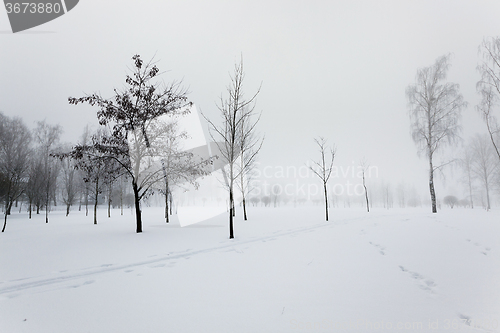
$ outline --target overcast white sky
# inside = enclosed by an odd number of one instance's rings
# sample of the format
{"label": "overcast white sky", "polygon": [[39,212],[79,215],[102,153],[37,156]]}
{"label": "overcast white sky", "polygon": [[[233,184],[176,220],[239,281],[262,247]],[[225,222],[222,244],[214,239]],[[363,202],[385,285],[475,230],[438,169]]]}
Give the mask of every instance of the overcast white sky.
{"label": "overcast white sky", "polygon": [[31,128],[38,119],[64,126],[66,141],[76,141],[87,123],[96,123],[94,107],[69,105],[66,99],[98,91],[104,96],[112,97],[112,89],[122,87],[132,56],[137,53],[147,60],[155,55],[161,70],[169,70],[161,77],[166,81],[181,79],[190,90],[190,98],[208,117],[218,117],[215,103],[227,84],[234,64],[243,53],[246,76],[246,91],[250,95],[263,83],[256,109],[263,111],[259,130],[267,136],[260,160],[261,164],[275,166],[300,165],[317,155],[313,138],[322,135],[338,147],[337,165],[348,167],[365,155],[371,165],[377,165],[383,179],[392,178],[395,184],[402,179],[415,183],[425,192],[427,171],[425,160],[419,160],[410,137],[405,88],[413,82],[418,68],[431,65],[437,57],[447,53],[453,54],[449,80],[460,84],[462,93],[470,105],[463,115],[465,137],[485,129],[474,109],[478,101],[475,89],[477,79],[478,47],[483,38],[500,34],[500,0],[364,1],[287,1],[263,0],[241,1],[232,0],[110,1],[82,0],[73,10],[60,18],[23,33],[12,34],[5,9],[0,9],[0,111],[9,116],[21,116]]}

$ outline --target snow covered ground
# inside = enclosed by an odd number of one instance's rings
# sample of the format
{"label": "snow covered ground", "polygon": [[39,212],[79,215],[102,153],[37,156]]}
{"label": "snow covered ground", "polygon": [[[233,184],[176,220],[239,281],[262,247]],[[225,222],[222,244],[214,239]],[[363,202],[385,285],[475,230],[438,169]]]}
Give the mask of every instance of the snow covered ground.
{"label": "snow covered ground", "polygon": [[6,232],[0,235],[0,332],[353,332],[500,332],[500,211],[486,212],[480,209],[444,209],[433,215],[426,209],[376,209],[369,213],[359,209],[331,209],[331,222],[324,222],[322,207],[249,208],[250,221],[235,220],[235,239],[229,241],[226,214],[182,229],[177,223],[165,225],[161,209],[147,208],[144,212],[144,233],[135,235],[134,217],[129,209],[122,217],[116,209],[109,220],[104,209],[99,212],[99,225],[93,225],[91,216],[73,210],[68,218],[61,212],[54,212],[48,225],[41,214],[28,221],[26,214],[14,213],[9,219]]}

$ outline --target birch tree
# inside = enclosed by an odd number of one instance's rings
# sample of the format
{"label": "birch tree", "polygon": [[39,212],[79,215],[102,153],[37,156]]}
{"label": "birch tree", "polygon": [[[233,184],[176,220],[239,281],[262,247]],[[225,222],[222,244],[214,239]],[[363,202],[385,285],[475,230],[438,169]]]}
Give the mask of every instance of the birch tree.
{"label": "birch tree", "polygon": [[429,164],[429,188],[433,214],[437,212],[436,196],[434,184],[434,171],[441,169],[445,164],[435,165],[435,156],[444,146],[454,144],[459,138],[461,130],[460,122],[461,112],[467,105],[459,91],[459,85],[451,82],[445,82],[447,73],[450,66],[450,55],[440,56],[432,66],[418,69],[415,84],[409,85],[406,90],[408,104],[412,138],[418,148],[419,156],[425,155]]}
{"label": "birch tree", "polygon": [[485,204],[487,210],[491,210],[490,190],[499,162],[495,157],[493,146],[491,145],[488,136],[476,135],[472,141],[473,159],[471,165],[472,172],[484,187],[486,199]]}
{"label": "birch tree", "polygon": [[496,156],[500,159],[500,140],[499,133],[500,129],[495,111],[498,107],[498,103],[500,96],[500,37],[485,38],[479,48],[481,59],[481,63],[476,67],[482,78],[477,83],[476,87],[478,92],[481,96],[481,102],[476,108],[485,122],[489,137],[494,149]]}

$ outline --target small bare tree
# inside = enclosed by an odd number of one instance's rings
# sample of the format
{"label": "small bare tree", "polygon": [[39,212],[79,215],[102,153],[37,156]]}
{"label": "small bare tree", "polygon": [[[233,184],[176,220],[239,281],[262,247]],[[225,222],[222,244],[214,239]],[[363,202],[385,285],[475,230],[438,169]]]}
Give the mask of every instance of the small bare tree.
{"label": "small bare tree", "polygon": [[[334,158],[336,153],[336,147],[327,147],[327,140],[322,137],[317,138],[319,139],[314,139],[319,148],[321,156],[319,162],[313,161],[314,166],[310,166],[310,169],[319,177],[322,182],[324,191],[325,209],[325,217],[328,222],[328,201],[327,184],[331,175],[333,167]],[[328,153],[330,153],[330,158],[327,157]]]}
{"label": "small bare tree", "polygon": [[472,147],[474,156],[471,167],[473,175],[480,181],[484,187],[486,196],[486,209],[490,210],[491,206],[490,201],[490,188],[493,182],[493,178],[497,169],[499,160],[495,158],[492,145],[489,144],[489,137],[478,135],[472,140]]}
{"label": "small bare tree", "polygon": [[59,171],[59,165],[56,160],[51,157],[51,155],[59,142],[60,137],[63,131],[62,127],[59,125],[52,125],[48,124],[44,121],[39,121],[35,130],[35,138],[38,144],[38,151],[43,162],[42,165],[42,173],[44,181],[44,196],[46,223],[50,222],[49,221],[50,204],[51,194],[55,193],[57,178]]}
{"label": "small bare tree", "polygon": [[242,196],[242,200],[243,216],[245,221],[247,220],[246,197],[252,189],[251,186],[251,182],[254,171],[256,167],[256,158],[263,144],[263,140],[256,134],[255,130],[256,126],[260,119],[260,114],[256,119],[252,119],[254,116],[255,103],[249,106],[243,111],[241,115],[240,138],[239,142],[240,150],[240,155],[239,172],[240,176],[239,183],[237,184]]}
{"label": "small bare tree", "polygon": [[[66,156],[67,157],[60,157],[60,161],[62,181],[61,180],[62,190],[61,188],[62,195],[62,199],[66,207],[66,216],[68,216],[70,212],[70,207],[75,203],[78,194],[77,173],[75,160],[70,158]],[[71,148],[65,146],[65,152],[69,152]]]}
{"label": "small bare tree", "polygon": [[444,145],[455,143],[459,138],[461,127],[459,123],[461,116],[461,112],[467,105],[459,91],[459,84],[444,82],[450,63],[450,54],[438,58],[433,66],[418,69],[415,84],[407,86],[406,93],[408,103],[412,137],[418,148],[419,155],[425,154],[429,163],[429,187],[433,213],[437,213],[436,197],[434,185],[434,172],[442,168],[446,163],[438,166],[434,165],[434,156]]}
{"label": "small bare tree", "polygon": [[[240,63],[235,65],[234,72],[230,78],[231,82],[227,89],[228,96],[225,98],[221,96],[218,107],[222,120],[220,127],[204,116],[209,125],[211,138],[216,144],[219,151],[221,162],[227,165],[227,172],[225,167],[221,168],[224,178],[224,184],[229,194],[229,239],[234,238],[233,215],[234,217],[234,187],[243,172],[245,172],[245,168],[238,168],[238,157],[240,157],[242,152],[241,143],[243,138],[247,135],[248,131],[254,129],[256,122],[252,122],[251,118],[254,110],[253,106],[260,89],[249,99],[245,99],[243,89],[244,72],[243,67],[243,62],[241,59]],[[258,146],[247,136],[245,148],[250,156],[255,156],[259,150],[251,151]],[[255,158],[253,157],[246,161],[249,163]]]}
{"label": "small bare tree", "polygon": [[464,174],[462,180],[462,182],[466,185],[470,202],[471,208],[472,209],[474,208],[473,199],[473,191],[474,191],[472,166],[474,162],[474,153],[470,144],[465,147],[463,151],[462,156],[459,160],[459,164]]}
{"label": "small bare tree", "polygon": [[367,189],[366,184],[365,175],[368,170],[369,166],[368,162],[367,162],[366,158],[363,158],[360,162],[360,166],[359,164],[361,174],[362,176],[362,182],[364,190],[367,212],[369,212],[369,202]]}

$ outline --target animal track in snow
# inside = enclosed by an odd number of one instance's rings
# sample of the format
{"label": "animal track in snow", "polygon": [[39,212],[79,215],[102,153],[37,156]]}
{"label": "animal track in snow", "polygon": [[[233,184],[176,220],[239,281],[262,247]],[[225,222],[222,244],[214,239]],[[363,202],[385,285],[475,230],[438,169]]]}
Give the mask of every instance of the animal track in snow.
{"label": "animal track in snow", "polygon": [[385,252],[384,252],[386,248],[381,246],[381,245],[370,242],[369,242],[371,245],[379,249],[379,252],[381,255],[385,255]]}
{"label": "animal track in snow", "polygon": [[433,280],[422,275],[417,272],[410,271],[404,267],[400,265],[399,264],[399,268],[404,272],[409,274],[411,278],[417,281],[418,283],[419,288],[429,292],[431,293],[435,293],[433,289],[433,288],[437,286],[437,285]]}
{"label": "animal track in snow", "polygon": [[[488,255],[491,250],[491,248],[487,246],[485,247],[483,247],[481,251],[480,249],[480,253],[484,255]],[[471,239],[466,239],[467,242],[471,243],[475,246],[478,247],[482,247],[482,245],[478,242],[474,242],[473,244]]]}

